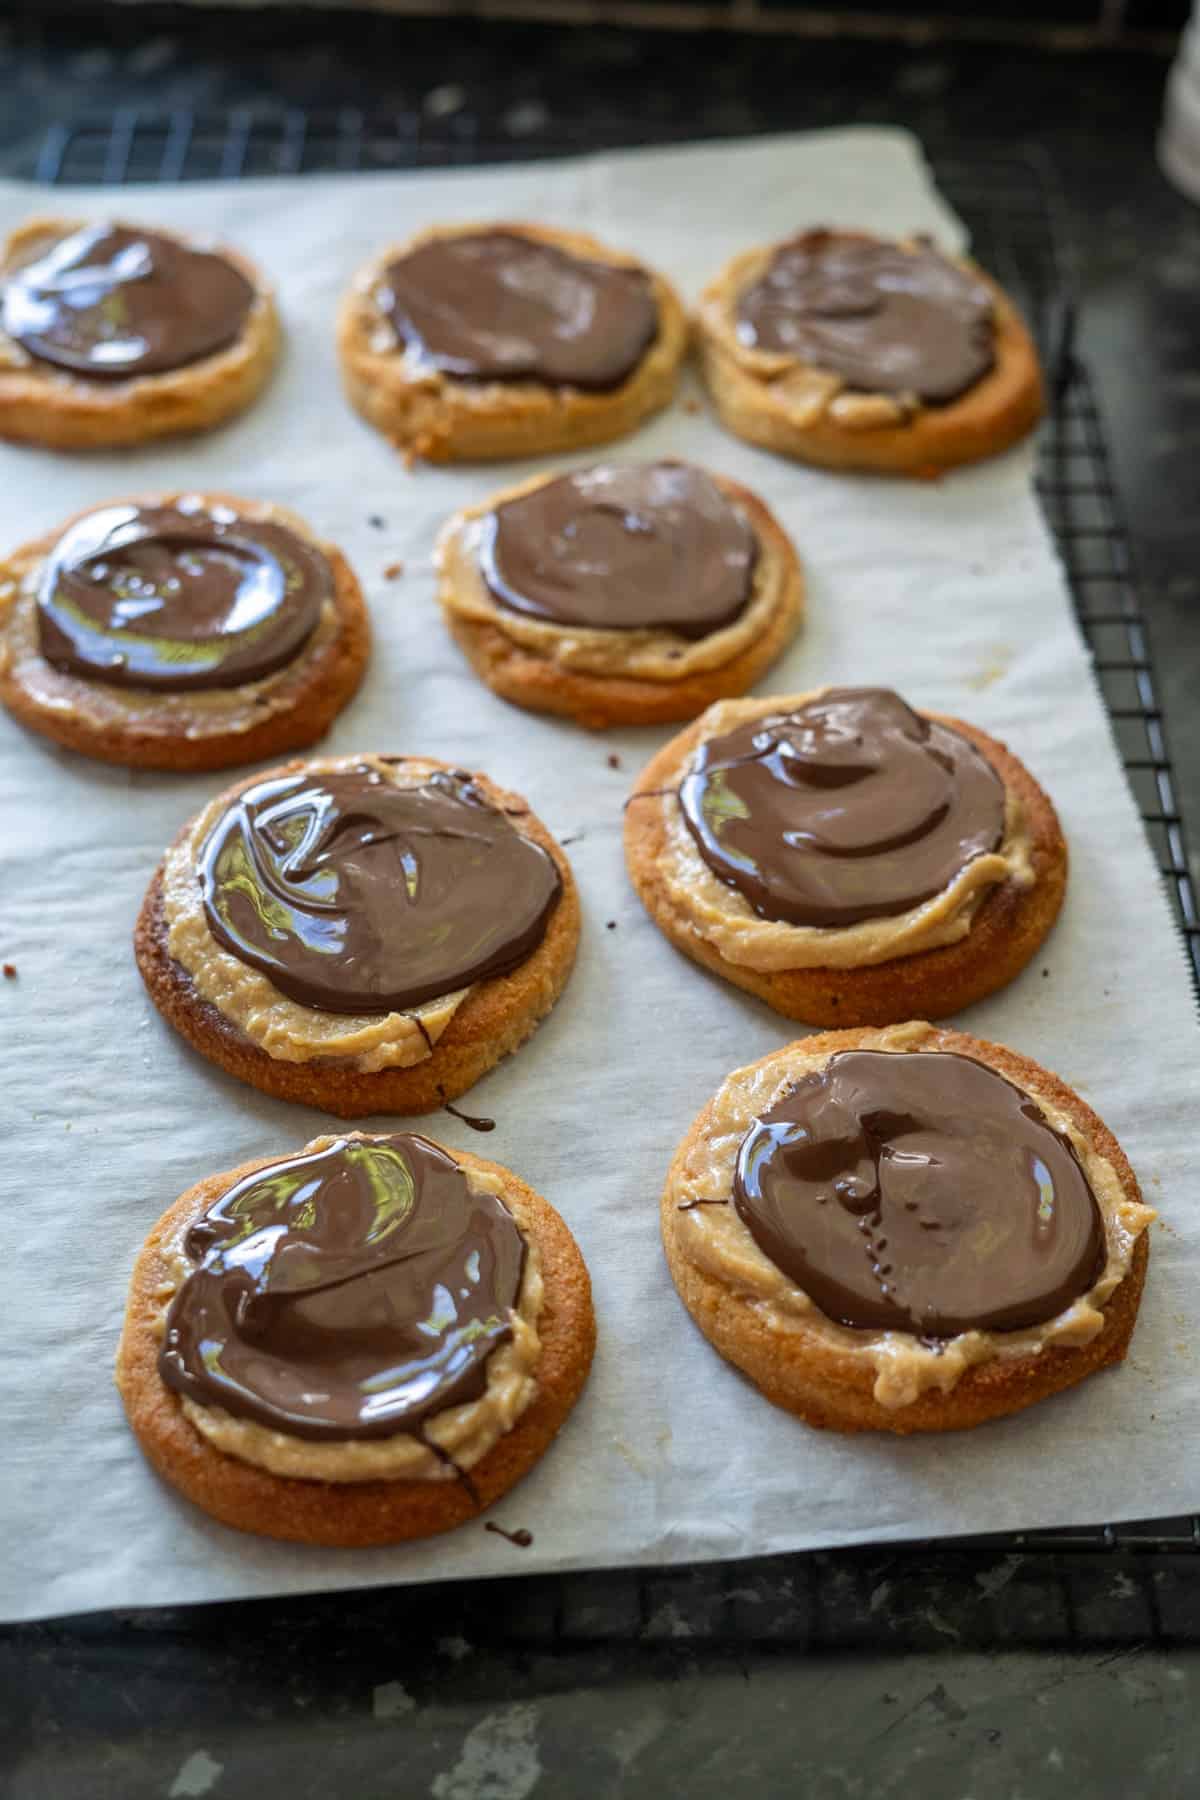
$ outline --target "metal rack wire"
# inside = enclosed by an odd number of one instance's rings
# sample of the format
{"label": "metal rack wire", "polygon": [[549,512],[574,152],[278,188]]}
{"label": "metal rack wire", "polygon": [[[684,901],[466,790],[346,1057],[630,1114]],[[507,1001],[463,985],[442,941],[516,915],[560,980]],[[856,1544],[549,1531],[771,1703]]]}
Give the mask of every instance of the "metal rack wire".
{"label": "metal rack wire", "polygon": [[[698,1635],[842,1644],[862,1641],[863,1618],[876,1634],[886,1627],[874,1599],[880,1580],[903,1586],[906,1561],[926,1598],[931,1555],[939,1559],[949,1588],[972,1601],[948,1635],[980,1641],[996,1628],[1002,1584],[975,1592],[983,1569],[1037,1554],[1046,1641],[1077,1638],[1080,1622],[1107,1608],[1106,1642],[1179,1637],[1165,1593],[1192,1618],[1176,1572],[1165,1590],[1163,1560],[1200,1550],[1200,1516],[1116,1526],[1107,1525],[814,1558],[779,1558],[737,1565],[734,1587],[718,1569],[624,1572],[521,1583],[526,1623],[510,1607],[504,1616],[510,1636],[575,1641],[655,1637],[656,1619]],[[1200,924],[1145,622],[1093,384],[1074,348],[1070,243],[1051,172],[1034,153],[1005,150],[966,163],[927,144],[942,191],[970,226],[975,253],[1018,300],[1033,326],[1051,379],[1052,407],[1040,439],[1038,491],[1067,573],[1078,622],[1088,644],[1121,755],[1159,862],[1200,992]],[[440,120],[419,112],[370,116],[352,108],[325,113],[237,109],[217,114],[123,112],[48,129],[36,161],[35,178],[47,184],[165,182],[514,161],[646,142],[639,122],[614,120],[608,132],[516,131],[466,111]],[[1122,1604],[1097,1596],[1086,1571],[1096,1551],[1118,1556],[1129,1577]],[[749,1612],[736,1599],[758,1580],[774,1608]],[[912,1596],[918,1639],[931,1611]],[[1057,1584],[1045,1589],[1046,1557],[1052,1557]],[[680,130],[653,134],[656,144],[685,137]],[[954,1588],[953,1573],[960,1567],[977,1572]],[[901,1617],[893,1597],[885,1617]],[[944,1633],[935,1617],[931,1642]]]}

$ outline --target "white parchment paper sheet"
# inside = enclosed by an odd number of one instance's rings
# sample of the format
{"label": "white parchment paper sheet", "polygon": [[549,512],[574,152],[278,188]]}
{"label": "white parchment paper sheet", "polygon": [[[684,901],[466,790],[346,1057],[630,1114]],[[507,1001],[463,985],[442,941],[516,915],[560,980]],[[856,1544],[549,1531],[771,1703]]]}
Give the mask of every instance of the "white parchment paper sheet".
{"label": "white parchment paper sheet", "polygon": [[[328,748],[428,752],[490,770],[571,843],[586,919],[579,963],[563,1000],[529,1045],[466,1098],[500,1123],[484,1140],[444,1114],[417,1124],[511,1165],[555,1203],[575,1231],[592,1271],[601,1338],[590,1386],[558,1444],[494,1516],[535,1533],[524,1553],[474,1524],[447,1538],[386,1551],[341,1553],[254,1541],[212,1523],[156,1481],[127,1431],[110,1376],[129,1268],[146,1229],[182,1189],[206,1173],[303,1144],[329,1120],[258,1096],[187,1051],[145,1000],[129,941],[141,893],[167,840],[224,778],[125,773],[57,752],[0,717],[0,954],[20,969],[0,990],[4,1316],[0,1359],[1,1613],[7,1617],[537,1570],[726,1557],[840,1543],[1167,1514],[1200,1504],[1193,1274],[1200,1234],[1193,1147],[1197,1038],[1185,967],[1032,491],[1027,450],[933,485],[834,477],[771,458],[725,436],[706,412],[678,404],[616,454],[690,456],[757,489],[794,537],[808,568],[809,622],[763,687],[784,694],[827,681],[894,683],[916,704],[962,713],[1011,743],[1057,800],[1072,849],[1066,913],[1044,952],[1012,988],[963,1017],[965,1027],[1028,1052],[1073,1082],[1119,1134],[1165,1223],[1156,1230],[1143,1314],[1127,1365],[1017,1419],[945,1440],[846,1438],[811,1431],[765,1402],[709,1349],[675,1297],[658,1244],[657,1195],[676,1140],[727,1072],[797,1035],[785,1022],[675,955],[640,910],[622,870],[621,805],[633,775],[666,732],[591,734],[509,709],[474,681],[442,628],[434,602],[430,549],[441,518],[515,476],[507,467],[411,472],[343,404],[332,353],[339,290],[371,249],[438,218],[522,217],[590,229],[662,266],[690,297],[732,251],[814,222],[963,236],[933,191],[916,144],[894,131],[854,131],[506,170],[122,191],[121,213],[240,241],[278,281],[288,332],[287,358],[268,396],[244,420],[209,437],[134,454],[71,458],[0,448],[0,541],[7,545],[49,528],[69,509],[148,486],[218,486],[291,504],[350,554],[371,604],[377,641],[365,689],[334,729]],[[0,227],[48,207],[87,216],[113,200],[0,188]]]}

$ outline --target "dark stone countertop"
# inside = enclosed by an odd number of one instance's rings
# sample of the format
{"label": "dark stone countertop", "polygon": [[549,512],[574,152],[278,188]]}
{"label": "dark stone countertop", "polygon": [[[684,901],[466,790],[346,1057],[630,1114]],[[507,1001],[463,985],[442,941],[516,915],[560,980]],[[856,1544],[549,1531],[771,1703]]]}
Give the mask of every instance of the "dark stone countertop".
{"label": "dark stone countertop", "polygon": [[[1200,1557],[1079,1548],[1068,1538],[1055,1553],[1014,1545],[897,1547],[658,1574],[540,1578],[62,1621],[0,1633],[0,1790],[12,1800],[134,1800],[138,1796],[433,1796],[435,1800],[518,1800],[545,1795],[720,1797],[744,1790],[836,1800],[920,1792],[925,1800],[1195,1792],[1200,1771]],[[1200,846],[1200,526],[1198,519],[1200,214],[1165,185],[1152,156],[1166,64],[1150,56],[1051,56],[982,46],[762,39],[298,14],[191,14],[159,6],[0,23],[0,173],[30,173],[48,123],[117,107],[352,106],[445,120],[482,110],[496,134],[520,137],[562,129],[633,141],[639,127],[723,133],[860,121],[901,123],[966,155],[1001,138],[1048,152],[1066,192],[1079,259],[1080,346],[1095,375],[1142,582],[1185,814]],[[86,1530],[86,1466],[81,1467],[80,1530]]]}

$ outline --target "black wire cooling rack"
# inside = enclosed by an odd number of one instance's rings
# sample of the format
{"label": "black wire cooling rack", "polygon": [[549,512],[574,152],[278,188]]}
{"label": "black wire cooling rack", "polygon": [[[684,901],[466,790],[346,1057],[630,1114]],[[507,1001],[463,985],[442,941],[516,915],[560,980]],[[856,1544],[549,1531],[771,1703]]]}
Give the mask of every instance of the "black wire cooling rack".
{"label": "black wire cooling rack", "polygon": [[[1200,1634],[1200,1557],[1200,1515],[1119,1526],[1103,1525],[827,1555],[760,1559],[730,1567],[537,1578],[512,1589],[503,1615],[506,1639],[513,1642],[588,1642],[676,1635],[740,1642],[915,1643],[1179,1641]],[[969,163],[927,143],[939,187],[970,228],[973,251],[1017,299],[1035,331],[1051,383],[1051,407],[1039,441],[1038,491],[1067,573],[1077,618],[1090,650],[1122,759],[1166,883],[1200,990],[1200,923],[1137,582],[1093,384],[1074,346],[1074,260],[1052,170],[1035,151],[974,153]],[[34,176],[46,184],[168,182],[515,161],[646,143],[647,131],[629,120],[574,135],[556,122],[551,137],[534,119],[520,136],[466,111],[440,121],[423,114],[234,110],[217,114],[126,111],[47,130]],[[488,1608],[468,1620],[473,1604],[464,1592],[457,1614],[477,1637],[488,1634]],[[652,134],[655,144],[685,139],[683,130]],[[438,1590],[438,1626],[446,1630],[445,1590]],[[308,1600],[314,1622],[325,1601]]]}

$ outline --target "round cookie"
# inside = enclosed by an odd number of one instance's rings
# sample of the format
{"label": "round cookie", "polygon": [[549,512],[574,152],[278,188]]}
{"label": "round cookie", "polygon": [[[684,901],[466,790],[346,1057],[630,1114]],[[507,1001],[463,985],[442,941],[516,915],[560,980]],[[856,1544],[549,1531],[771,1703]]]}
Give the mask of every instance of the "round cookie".
{"label": "round cookie", "polygon": [[434,226],[384,250],[359,271],[339,310],[338,350],[347,397],[366,421],[408,454],[434,462],[482,461],[581,448],[623,437],[671,400],[688,340],[688,321],[676,293],[660,275],[587,235],[524,223]]}
{"label": "round cookie", "polygon": [[[439,1534],[478,1517],[538,1463],[577,1401],[591,1365],[596,1330],[587,1269],[571,1234],[554,1208],[510,1171],[478,1157],[405,1136],[376,1139],[353,1134],[342,1139],[319,1138],[291,1159],[260,1159],[199,1182],[170,1207],[150,1233],[136,1260],[117,1361],[117,1381],[131,1426],[146,1457],[162,1477],[214,1518],[244,1531],[304,1543],[358,1548]],[[292,1353],[330,1356],[329,1338],[303,1341],[303,1307],[284,1288],[257,1352],[260,1368],[247,1371],[221,1287],[222,1202],[235,1189],[254,1206],[255,1178],[270,1170],[277,1178],[302,1159],[323,1179],[302,1217],[293,1205],[288,1216],[289,1249],[318,1258],[342,1252],[341,1293],[352,1305],[363,1276],[398,1296],[383,1331],[363,1333],[361,1315],[353,1321],[356,1358],[380,1360],[385,1349],[409,1376],[419,1317],[404,1310],[418,1294],[436,1303],[434,1256],[449,1228],[421,1216],[426,1193],[461,1209],[460,1178],[467,1185],[466,1244],[485,1232],[512,1287],[512,1237],[519,1233],[524,1255],[511,1305],[485,1318],[475,1295],[497,1275],[491,1265],[467,1265],[462,1296],[475,1323],[458,1336],[458,1354],[472,1357],[473,1395],[438,1369],[437,1407],[406,1405],[405,1382],[388,1368],[390,1411],[408,1423],[409,1435],[345,1432],[355,1406],[353,1375],[362,1368],[339,1343],[332,1354],[339,1413],[331,1435],[316,1406],[304,1422],[305,1436],[276,1422]],[[373,1235],[425,1233],[408,1260],[371,1268],[371,1247],[357,1240],[346,1264],[347,1228],[378,1216],[366,1195],[348,1185],[367,1159],[387,1174],[387,1163],[417,1171],[416,1203]],[[220,1374],[229,1391],[218,1393],[194,1355],[197,1321],[225,1327]],[[208,1223],[188,1254],[188,1232],[208,1215]],[[260,1294],[270,1282],[271,1262],[257,1278]],[[188,1274],[196,1276],[191,1293],[178,1299]],[[332,1192],[331,1173],[341,1176],[341,1193]],[[319,1469],[318,1477],[278,1470]]]}
{"label": "round cookie", "polygon": [[780,454],[834,469],[871,471],[925,477],[997,454],[1026,436],[1044,412],[1043,384],[1034,342],[1015,308],[999,286],[964,259],[942,257],[923,239],[881,240],[859,232],[818,230],[735,256],[703,292],[696,314],[696,335],[704,378],[721,421],[738,436]]}
{"label": "round cookie", "polygon": [[182,1036],[207,1059],[263,1092],[348,1118],[381,1112],[428,1112],[452,1101],[528,1038],[559,997],[573,966],[580,928],[579,902],[567,855],[519,796],[434,759],[359,755],[283,765],[228,788],[184,828],[149,885],[134,932],[135,957],[155,1005]]}
{"label": "round cookie", "polygon": [[692,718],[715,700],[745,693],[784,649],[798,627],[803,609],[803,576],[792,544],[765,505],[742,485],[684,463],[603,465],[564,476],[539,474],[457,514],[444,527],[438,542],[439,599],[449,629],[482,680],[501,697],[529,710],[565,716],[593,729],[618,724],[648,725]]}
{"label": "round cookie", "polygon": [[[912,1023],[885,1031],[837,1031],[800,1040],[733,1074],[695,1120],[674,1157],[660,1204],[663,1240],[673,1279],[686,1307],[709,1341],[773,1402],[815,1426],[838,1430],[936,1431],[966,1428],[1022,1409],[1124,1358],[1134,1328],[1148,1261],[1148,1210],[1126,1157],[1105,1124],[1064,1082],[1019,1053],[958,1032]],[[971,1329],[969,1319],[949,1319],[939,1335],[903,1328],[915,1298],[926,1313],[957,1303],[1026,1322]],[[764,1241],[807,1259],[811,1286],[828,1285],[833,1267],[860,1295],[821,1305],[762,1248]],[[942,1058],[936,1077],[877,1083],[869,1064],[933,1052]],[[823,1205],[847,1212],[837,1262],[813,1213]],[[844,1320],[873,1284],[883,1322],[853,1327]],[[1061,1243],[1050,1233],[1048,1251],[1029,1222],[1047,1208],[1062,1215]],[[954,1108],[962,1087],[984,1123],[974,1143]],[[992,1098],[977,1091],[987,1072],[1003,1078],[1004,1107],[989,1121]],[[1027,1142],[1051,1157],[1038,1176],[1015,1160]],[[911,1262],[904,1258],[925,1225],[935,1234]],[[953,1166],[938,1179],[938,1155],[948,1150]],[[1095,1206],[1090,1221],[1079,1215],[1090,1191]]]}
{"label": "round cookie", "polygon": [[23,545],[0,560],[0,702],[24,725],[66,748],[109,763],[186,772],[225,768],[304,748],[322,737],[361,683],[370,648],[370,624],[358,581],[345,557],[286,508],[221,493],[171,493],[118,499],[74,515],[55,532]]}
{"label": "round cookie", "polygon": [[[709,970],[765,1001],[784,1016],[820,1026],[881,1024],[951,1015],[1014,980],[1042,944],[1061,908],[1068,866],[1067,850],[1053,805],[1022,763],[1003,745],[962,720],[914,712],[888,690],[828,690],[720,704],[676,737],[644,768],[625,806],[625,853],[631,881],[652,919],[677,948]],[[739,828],[713,786],[713,769],[698,777],[698,767],[729,734],[749,738],[763,721],[788,719],[811,708],[826,715],[814,761],[837,760],[837,735],[858,725],[878,734],[864,761],[869,779],[845,782],[840,791],[852,801],[863,790],[868,810],[858,825],[854,809],[831,807],[829,789],[818,779],[768,795],[777,854],[790,807],[804,807],[792,824],[810,837],[827,811],[847,837],[840,856],[786,856],[781,885],[796,883],[794,912],[844,921],[828,925],[789,921],[766,890],[758,894],[761,913],[734,883],[736,856],[717,877],[685,822],[680,793],[686,779],[698,785],[720,829]],[[896,876],[889,839],[901,814],[931,861],[917,868],[927,895],[904,906],[904,863]],[[929,827],[937,806],[971,796],[979,817],[946,821],[944,830]],[[868,862],[882,912],[863,911],[846,882],[861,886]],[[958,758],[958,772],[948,785],[938,774],[938,748]],[[871,756],[890,756],[899,743],[902,753],[872,773]],[[862,716],[837,717],[862,702],[870,709]],[[946,878],[933,890],[939,867]]]}
{"label": "round cookie", "polygon": [[254,265],[240,253],[131,223],[84,224],[76,220],[45,217],[31,220],[10,235],[0,252],[0,438],[62,450],[124,447],[212,428],[248,408],[274,369],[281,330],[272,291]]}

